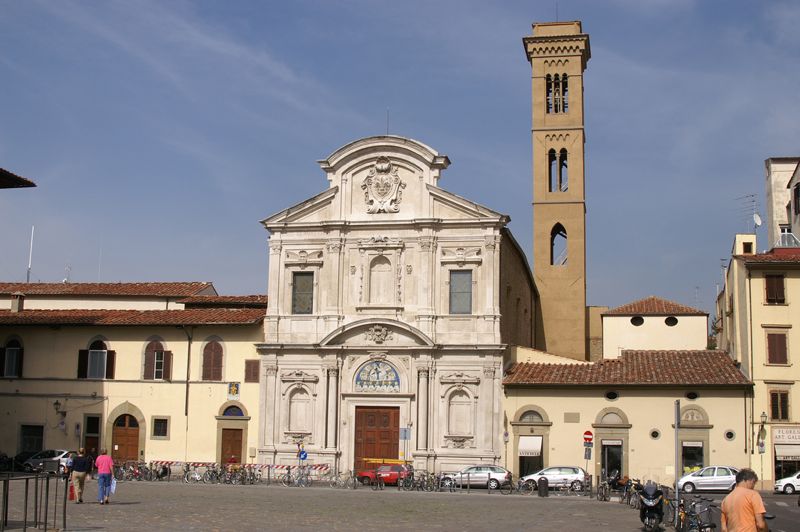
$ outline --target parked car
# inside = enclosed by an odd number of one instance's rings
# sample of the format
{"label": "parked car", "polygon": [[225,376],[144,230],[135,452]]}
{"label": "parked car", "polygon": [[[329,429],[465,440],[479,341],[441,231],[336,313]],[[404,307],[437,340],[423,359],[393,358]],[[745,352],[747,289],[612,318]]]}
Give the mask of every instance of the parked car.
{"label": "parked car", "polygon": [[576,490],[581,490],[586,480],[587,474],[583,468],[572,466],[552,466],[543,469],[535,473],[524,476],[520,479],[523,481],[532,481],[536,486],[541,478],[546,478],[548,482],[548,487],[562,487],[571,486]]}
{"label": "parked car", "polygon": [[12,460],[5,452],[0,452],[0,471],[7,471],[11,470],[12,466]]}
{"label": "parked car", "polygon": [[19,471],[25,469],[25,462],[40,451],[23,451],[15,455],[12,459],[12,466],[13,470]]}
{"label": "parked car", "polygon": [[66,470],[68,460],[71,454],[76,453],[76,451],[59,450],[44,450],[37,453],[24,462],[23,467],[27,471],[41,470],[45,468],[45,462],[58,462],[57,471],[62,472]]}
{"label": "parked car", "polygon": [[736,483],[735,478],[739,471],[738,468],[727,466],[710,466],[700,469],[681,478],[678,483],[678,489],[687,493],[691,493],[697,490],[709,490],[730,491],[735,487]]}
{"label": "parked car", "polygon": [[[775,481],[774,491],[777,493],[781,492],[786,494],[791,495],[800,490],[800,471],[792,475]],[[800,499],[798,503],[800,506]]]}
{"label": "parked car", "polygon": [[392,465],[385,464],[377,467],[377,469],[358,470],[357,477],[362,484],[368,484],[378,476],[380,476],[386,485],[396,485],[399,479],[405,478],[411,474],[413,470],[410,466],[398,464]]}
{"label": "parked car", "polygon": [[468,485],[473,486],[488,487],[492,489],[497,489],[504,483],[511,481],[511,472],[502,467],[490,464],[480,464],[466,467],[457,472],[446,474],[443,478],[444,484],[453,483],[456,485]]}

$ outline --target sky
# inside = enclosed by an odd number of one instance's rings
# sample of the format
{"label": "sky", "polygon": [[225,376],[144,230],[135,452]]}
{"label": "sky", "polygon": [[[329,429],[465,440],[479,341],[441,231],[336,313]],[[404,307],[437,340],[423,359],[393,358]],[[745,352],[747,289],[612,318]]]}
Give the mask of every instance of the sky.
{"label": "sky", "polygon": [[[531,258],[532,213],[530,68],[521,43],[534,21],[581,20],[593,53],[585,75],[586,139],[587,274],[588,304],[616,306],[653,294],[712,312],[722,259],[729,259],[734,233],[752,231],[750,196],[764,216],[764,160],[769,157],[799,155],[800,3],[789,1],[641,0],[404,1],[79,1],[0,0],[0,166],[37,182],[38,188],[0,191],[0,281],[25,281],[32,225],[35,229],[31,281],[53,282],[212,281],[220,294],[267,293],[267,233],[258,221],[324,190],[328,183],[316,162],[356,138],[386,133],[394,134],[414,138],[449,156],[452,162],[439,183],[443,188],[511,216],[510,229]],[[759,251],[770,247],[759,229]]]}

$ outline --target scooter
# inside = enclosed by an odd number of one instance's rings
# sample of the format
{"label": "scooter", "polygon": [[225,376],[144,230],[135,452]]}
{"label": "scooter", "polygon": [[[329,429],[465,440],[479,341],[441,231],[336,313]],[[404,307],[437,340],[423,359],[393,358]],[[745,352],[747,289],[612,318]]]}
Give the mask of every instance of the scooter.
{"label": "scooter", "polygon": [[647,531],[655,530],[660,525],[663,520],[663,493],[656,484],[649,482],[637,493],[640,499],[640,520]]}

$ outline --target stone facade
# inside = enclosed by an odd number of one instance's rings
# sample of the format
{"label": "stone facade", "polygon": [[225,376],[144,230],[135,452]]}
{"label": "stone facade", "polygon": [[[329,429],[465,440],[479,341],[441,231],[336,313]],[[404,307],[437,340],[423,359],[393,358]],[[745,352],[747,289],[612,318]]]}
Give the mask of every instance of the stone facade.
{"label": "stone facade", "polygon": [[[531,345],[534,288],[524,256],[505,228],[508,217],[441,189],[437,184],[449,158],[414,140],[393,136],[364,138],[347,145],[320,162],[330,185],[325,192],[262,221],[270,233],[269,304],[265,325],[266,342],[258,346],[262,363],[261,416],[259,461],[267,463],[295,463],[299,445],[306,449],[310,462],[335,464],[341,469],[362,465],[367,458],[412,460],[417,468],[440,470],[499,459],[502,430],[501,369],[506,341]],[[363,415],[378,415],[385,423],[385,446],[372,446],[370,431],[359,425]]]}

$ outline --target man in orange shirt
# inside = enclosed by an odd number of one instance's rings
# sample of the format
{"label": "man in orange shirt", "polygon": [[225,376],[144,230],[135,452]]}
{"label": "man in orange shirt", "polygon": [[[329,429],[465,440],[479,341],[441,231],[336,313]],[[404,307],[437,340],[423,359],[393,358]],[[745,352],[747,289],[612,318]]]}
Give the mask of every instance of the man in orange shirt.
{"label": "man in orange shirt", "polygon": [[754,471],[746,468],[741,470],[736,476],[736,488],[723,500],[721,508],[722,512],[721,520],[722,532],[769,532],[764,515],[766,510],[760,495],[754,488],[758,478]]}

